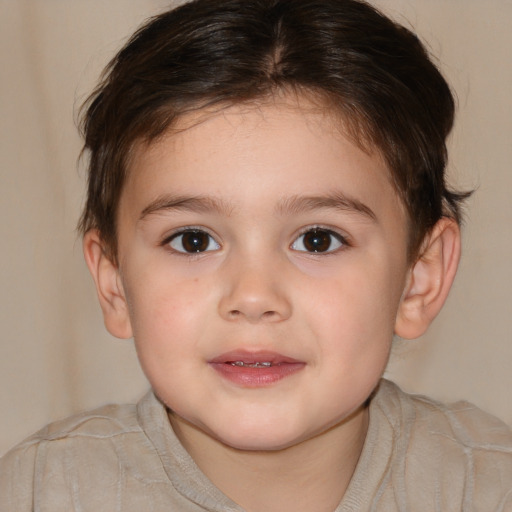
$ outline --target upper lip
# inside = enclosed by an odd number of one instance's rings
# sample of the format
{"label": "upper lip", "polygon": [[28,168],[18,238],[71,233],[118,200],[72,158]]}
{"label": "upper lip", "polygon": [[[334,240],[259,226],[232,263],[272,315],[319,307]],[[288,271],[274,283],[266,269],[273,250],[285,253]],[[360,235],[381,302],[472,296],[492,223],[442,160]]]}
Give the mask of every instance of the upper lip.
{"label": "upper lip", "polygon": [[228,363],[240,361],[248,364],[252,364],[260,362],[269,362],[275,365],[278,364],[285,364],[302,363],[302,361],[271,351],[259,351],[237,350],[226,352],[210,360],[209,363],[214,364]]}

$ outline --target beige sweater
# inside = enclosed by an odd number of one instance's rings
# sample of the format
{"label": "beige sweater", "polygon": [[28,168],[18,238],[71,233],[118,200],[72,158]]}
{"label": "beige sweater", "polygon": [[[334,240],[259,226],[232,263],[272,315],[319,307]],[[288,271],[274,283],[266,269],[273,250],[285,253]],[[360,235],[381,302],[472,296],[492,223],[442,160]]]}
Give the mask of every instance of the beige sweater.
{"label": "beige sweater", "polygon": [[[179,442],[171,429],[165,409],[150,392],[136,405],[111,405],[50,425],[21,444],[0,459],[0,512],[79,512],[243,511],[217,489],[198,468]],[[345,496],[335,512],[354,512],[377,511],[389,512],[512,511],[512,431],[503,423],[466,403],[461,403],[448,407],[426,398],[406,394],[393,384],[383,379],[370,405],[370,426],[360,460]]]}

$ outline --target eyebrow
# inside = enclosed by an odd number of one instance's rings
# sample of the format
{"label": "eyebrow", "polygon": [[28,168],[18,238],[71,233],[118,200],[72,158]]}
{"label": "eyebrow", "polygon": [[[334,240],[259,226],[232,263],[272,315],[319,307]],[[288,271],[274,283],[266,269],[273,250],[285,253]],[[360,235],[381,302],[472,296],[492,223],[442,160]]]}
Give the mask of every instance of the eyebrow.
{"label": "eyebrow", "polygon": [[[320,209],[332,209],[361,215],[376,223],[378,218],[371,208],[363,203],[340,192],[334,192],[326,195],[312,196],[292,196],[281,201],[276,207],[276,212],[281,215],[292,215]],[[186,211],[204,213],[214,212],[228,216],[232,214],[235,209],[233,205],[218,198],[207,196],[185,196],[163,195],[153,201],[143,209],[139,219],[142,220],[152,214],[168,211]]]}
{"label": "eyebrow", "polygon": [[203,212],[205,213],[214,211],[228,216],[232,213],[233,207],[224,201],[219,199],[207,196],[186,196],[162,195],[152,202],[142,210],[139,220],[142,220],[149,215],[166,211],[171,211],[176,210],[180,211]]}
{"label": "eyebrow", "polygon": [[334,192],[326,195],[314,196],[293,196],[282,201],[277,207],[277,211],[282,214],[296,214],[308,211],[322,209],[333,209],[357,214],[366,217],[373,222],[377,222],[377,217],[373,210],[362,202],[354,198],[352,198],[340,192]]}

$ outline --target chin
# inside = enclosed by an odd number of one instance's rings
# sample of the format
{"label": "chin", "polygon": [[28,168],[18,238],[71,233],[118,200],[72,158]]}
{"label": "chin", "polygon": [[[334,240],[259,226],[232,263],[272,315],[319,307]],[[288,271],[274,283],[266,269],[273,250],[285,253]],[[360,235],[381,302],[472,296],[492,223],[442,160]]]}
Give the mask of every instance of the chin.
{"label": "chin", "polygon": [[246,451],[277,451],[285,449],[295,445],[308,438],[304,433],[299,434],[296,432],[285,430],[282,425],[278,425],[271,428],[269,426],[253,425],[251,427],[243,426],[229,425],[224,432],[213,432],[209,434],[225,445],[237,450]]}

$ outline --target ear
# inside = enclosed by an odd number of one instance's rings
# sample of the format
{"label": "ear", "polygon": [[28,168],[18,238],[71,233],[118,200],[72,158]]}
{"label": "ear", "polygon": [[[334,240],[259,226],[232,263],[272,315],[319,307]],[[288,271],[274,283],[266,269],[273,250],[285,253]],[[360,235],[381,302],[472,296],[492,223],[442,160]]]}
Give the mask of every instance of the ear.
{"label": "ear", "polygon": [[400,304],[395,325],[395,334],[406,339],[413,339],[422,335],[440,311],[447,297],[455,277],[460,257],[461,246],[459,226],[455,220],[444,217],[439,220],[425,240],[419,257],[410,270]]}
{"label": "ear", "polygon": [[94,280],[101,308],[103,312],[104,322],[107,329],[111,334],[119,338],[127,339],[132,337],[132,331],[126,299],[119,272],[118,266],[111,261],[104,249],[104,244],[97,230],[92,229],[85,234],[83,241],[83,250],[85,259],[90,272]]}

